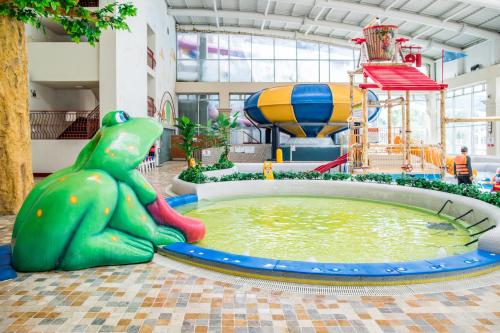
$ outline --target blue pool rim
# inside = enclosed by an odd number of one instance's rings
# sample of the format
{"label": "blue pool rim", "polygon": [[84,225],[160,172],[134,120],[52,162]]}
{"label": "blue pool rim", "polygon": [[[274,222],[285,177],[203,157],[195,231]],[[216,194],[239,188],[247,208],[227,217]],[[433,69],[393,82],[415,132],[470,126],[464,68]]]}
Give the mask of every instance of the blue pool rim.
{"label": "blue pool rim", "polygon": [[[299,282],[316,281],[320,283],[331,280],[335,280],[343,282],[354,281],[365,283],[371,280],[375,281],[428,282],[436,278],[446,279],[448,277],[452,278],[457,276],[478,275],[497,269],[500,262],[500,254],[493,253],[481,250],[475,250],[458,255],[435,259],[401,262],[377,263],[325,263],[284,260],[238,255],[222,251],[204,248],[196,245],[184,243],[174,243],[160,247],[160,252],[169,257],[206,268],[231,274],[243,276],[284,280],[288,278]],[[173,208],[188,204],[198,202],[198,197],[194,194],[190,194],[167,198],[166,200]]]}

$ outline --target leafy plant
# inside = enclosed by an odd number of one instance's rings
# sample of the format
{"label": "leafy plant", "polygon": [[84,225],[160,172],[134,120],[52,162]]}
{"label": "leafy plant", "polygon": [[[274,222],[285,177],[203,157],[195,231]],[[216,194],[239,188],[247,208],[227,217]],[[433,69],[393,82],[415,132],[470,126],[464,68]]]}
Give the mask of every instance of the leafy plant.
{"label": "leafy plant", "polygon": [[[203,173],[200,166],[196,165],[197,166],[190,167],[184,170],[180,173],[179,178],[180,179],[187,182],[199,184],[207,182],[208,179]],[[212,177],[209,179],[213,181]]]}
{"label": "leafy plant", "polygon": [[[425,179],[408,177],[404,176],[395,180],[395,183],[400,186],[406,186],[432,190],[444,192],[468,197],[480,200],[496,206],[500,208],[500,192],[482,192],[478,186],[474,184],[466,185],[460,185],[448,183],[439,180],[431,181]],[[321,174],[315,171],[309,172],[285,171],[287,172],[274,172],[274,178],[277,180],[296,179],[301,180],[320,180],[343,181],[353,180],[357,182],[373,182],[387,184],[393,183],[393,179],[390,175],[382,174],[362,174],[352,176],[346,173],[329,173]],[[195,183],[255,180],[264,179],[263,173],[236,173],[219,177],[209,177],[201,176],[192,171],[189,174],[186,169],[180,176],[181,179]],[[202,168],[197,166],[197,170],[201,173]]]}
{"label": "leafy plant", "polygon": [[222,147],[223,151],[221,155],[217,164],[229,166],[229,168],[233,166],[228,157],[230,150],[230,131],[238,126],[237,120],[238,118],[238,113],[235,113],[232,117],[228,117],[225,113],[219,113],[219,114],[215,121],[209,120],[206,129],[207,134],[209,137],[213,146],[218,147]]}
{"label": "leafy plant", "polygon": [[38,28],[42,27],[41,22],[42,18],[49,18],[53,21],[59,23],[74,42],[79,42],[81,37],[86,37],[87,41],[92,45],[99,41],[103,29],[130,30],[125,20],[137,14],[137,8],[130,3],[111,3],[101,8],[94,10],[90,10],[80,5],[78,0],[10,0],[8,1],[0,1],[0,16],[9,16],[22,22],[30,24]]}
{"label": "leafy plant", "polygon": [[195,136],[199,127],[199,125],[193,122],[186,116],[181,117],[176,119],[176,123],[175,127],[179,130],[179,134],[182,140],[177,146],[184,152],[186,161],[189,169],[195,166],[191,161],[193,160],[194,156],[194,152],[201,149],[201,147],[195,147]]}
{"label": "leafy plant", "polygon": [[362,182],[374,182],[379,183],[390,184],[394,181],[391,175],[383,174],[359,174],[352,177],[357,181]]}

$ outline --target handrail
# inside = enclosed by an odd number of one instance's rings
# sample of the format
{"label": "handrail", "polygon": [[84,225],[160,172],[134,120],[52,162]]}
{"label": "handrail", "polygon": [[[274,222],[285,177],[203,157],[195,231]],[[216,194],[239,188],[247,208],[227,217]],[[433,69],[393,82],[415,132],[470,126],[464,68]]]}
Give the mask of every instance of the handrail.
{"label": "handrail", "polygon": [[473,237],[479,235],[495,228],[496,228],[496,225],[492,225],[494,226],[491,226],[488,228],[479,232],[469,235],[471,237]]}
{"label": "handrail", "polygon": [[469,229],[482,223],[483,222],[487,221],[489,218],[487,217],[474,224],[467,227],[465,228],[468,229]]}
{"label": "handrail", "polygon": [[437,213],[438,217],[444,209],[448,203],[454,204],[452,203],[454,202],[448,199],[447,201],[446,199],[446,201],[441,208]]}
{"label": "handrail", "polygon": [[250,139],[251,143],[255,143],[257,144],[261,143],[260,141],[255,138],[250,134],[244,130],[242,131],[244,135],[248,135],[246,136]]}
{"label": "handrail", "polygon": [[154,117],[156,112],[155,99],[149,96],[147,98],[147,115],[150,117]]}
{"label": "handrail", "polygon": [[100,116],[99,105],[96,108],[90,111],[31,111],[29,115],[30,119],[31,137],[34,140],[56,140],[79,139],[88,139],[92,138],[99,128]]}
{"label": "handrail", "polygon": [[460,216],[455,218],[454,221],[456,221],[464,217],[474,211],[472,210],[474,209],[470,209],[470,210]]}

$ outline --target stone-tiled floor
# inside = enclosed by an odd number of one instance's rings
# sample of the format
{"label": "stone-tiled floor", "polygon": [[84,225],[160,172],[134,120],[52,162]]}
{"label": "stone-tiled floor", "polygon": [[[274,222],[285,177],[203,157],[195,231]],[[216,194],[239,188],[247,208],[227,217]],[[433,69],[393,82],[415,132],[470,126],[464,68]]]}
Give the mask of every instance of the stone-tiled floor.
{"label": "stone-tiled floor", "polygon": [[[272,291],[244,285],[235,285],[185,273],[154,263],[137,265],[99,268],[73,272],[57,272],[30,274],[20,274],[16,280],[0,282],[0,332],[253,332],[495,332],[500,332],[500,281],[492,286],[467,290],[427,294],[396,296],[343,296],[293,293]],[[171,178],[184,164],[170,163],[148,177],[158,189],[165,189]],[[9,242],[14,216],[0,217],[0,243]]]}

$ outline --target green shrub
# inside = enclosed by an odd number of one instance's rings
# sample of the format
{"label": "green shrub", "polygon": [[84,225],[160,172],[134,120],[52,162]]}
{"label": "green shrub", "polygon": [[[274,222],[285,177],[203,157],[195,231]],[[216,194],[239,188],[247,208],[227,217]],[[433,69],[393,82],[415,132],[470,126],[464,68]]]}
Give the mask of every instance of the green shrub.
{"label": "green shrub", "polygon": [[229,169],[233,167],[234,167],[234,163],[228,160],[223,160],[225,161],[220,161],[212,165],[204,166],[202,166],[200,167],[201,171],[212,171],[225,169]]}
{"label": "green shrub", "polygon": [[195,166],[187,169],[181,172],[179,176],[179,179],[188,182],[199,184],[207,182],[207,178],[203,173],[200,166]]}
{"label": "green shrub", "polygon": [[[431,181],[419,178],[403,177],[396,179],[395,183],[400,186],[405,186],[432,190],[464,196],[480,200],[496,206],[500,208],[500,192],[483,192],[478,185],[473,184],[467,185],[462,184],[460,185],[448,183],[438,180]],[[345,181],[354,180],[358,182],[372,182],[386,184],[390,184],[394,182],[390,175],[382,174],[361,174],[352,176],[346,173],[328,173],[322,174],[316,171],[305,172],[287,171],[285,172],[274,172],[274,179],[279,180],[293,179],[300,180],[336,180]],[[233,181],[256,180],[264,180],[263,173],[236,173],[219,177],[207,177],[203,175],[202,171],[208,168],[199,166],[185,170],[180,174],[179,178],[185,181],[200,184],[200,183]]]}
{"label": "green shrub", "polygon": [[345,180],[349,180],[351,179],[351,175],[347,173],[343,173],[338,172],[334,173],[327,173],[323,174],[323,179],[326,180],[341,181]]}
{"label": "green shrub", "polygon": [[377,174],[373,173],[375,174],[360,174],[356,175],[353,177],[356,181],[361,182],[374,182],[379,183],[390,184],[394,181],[391,175],[383,174]]}

